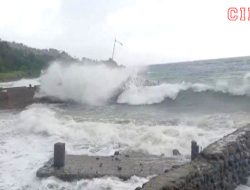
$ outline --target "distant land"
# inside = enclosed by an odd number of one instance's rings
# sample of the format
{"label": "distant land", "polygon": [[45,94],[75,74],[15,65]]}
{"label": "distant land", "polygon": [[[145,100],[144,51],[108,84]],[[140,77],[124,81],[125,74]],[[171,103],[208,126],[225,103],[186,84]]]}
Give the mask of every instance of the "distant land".
{"label": "distant land", "polygon": [[[61,61],[66,63],[77,62],[85,63],[87,62],[93,64],[102,62],[107,64],[110,66],[119,66],[116,62],[111,59],[103,61],[104,60],[95,60],[84,57],[80,59],[73,57],[64,51],[60,51],[56,49],[38,49],[27,46],[21,43],[11,42],[5,41],[0,39],[0,80],[1,82],[5,81],[16,80],[23,78],[31,78],[40,76],[41,70],[47,68],[50,62],[57,61]],[[181,64],[203,63],[236,62],[234,63],[241,62],[250,63],[250,56],[246,56],[242,57],[235,57],[214,59],[191,61],[177,62]],[[170,64],[178,64],[176,63],[167,63]]]}
{"label": "distant land", "polygon": [[[82,59],[74,58],[70,55],[64,51],[60,51],[56,49],[38,49],[27,46],[21,43],[12,42],[4,41],[0,39],[0,81],[6,81],[15,80],[23,78],[27,78],[38,77],[40,74],[42,69],[44,69],[48,66],[50,62],[57,61],[62,61],[67,63],[74,62],[81,62],[98,63],[99,61],[83,57]],[[117,63],[110,59],[106,61],[102,61],[100,62],[107,63],[113,66],[117,66]]]}
{"label": "distant land", "polygon": [[[250,63],[250,56],[241,56],[237,57],[233,57],[221,58],[214,59],[198,60],[189,61],[177,62],[181,64],[192,63],[196,63],[194,64],[201,63],[206,64],[213,63],[213,64],[222,62],[225,63],[233,63],[231,62],[238,63]],[[171,64],[176,64],[174,63],[168,63]]]}

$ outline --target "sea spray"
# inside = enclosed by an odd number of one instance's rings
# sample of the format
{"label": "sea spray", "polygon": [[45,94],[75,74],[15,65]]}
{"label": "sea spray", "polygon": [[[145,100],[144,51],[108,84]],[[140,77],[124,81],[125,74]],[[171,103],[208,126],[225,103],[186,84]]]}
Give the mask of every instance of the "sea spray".
{"label": "sea spray", "polygon": [[40,78],[36,78],[28,79],[22,78],[24,79],[16,80],[18,81],[2,82],[0,84],[0,88],[6,88],[21,87],[29,87],[29,85],[34,86],[40,85]]}
{"label": "sea spray", "polygon": [[50,96],[55,97],[62,100],[71,100],[85,104],[98,105],[104,104],[117,93],[125,82],[132,76],[137,74],[138,70],[133,68],[134,69],[127,68],[109,67],[103,64],[88,65],[77,63],[68,65],[57,63],[53,63],[41,77],[41,83],[39,95],[42,96]]}

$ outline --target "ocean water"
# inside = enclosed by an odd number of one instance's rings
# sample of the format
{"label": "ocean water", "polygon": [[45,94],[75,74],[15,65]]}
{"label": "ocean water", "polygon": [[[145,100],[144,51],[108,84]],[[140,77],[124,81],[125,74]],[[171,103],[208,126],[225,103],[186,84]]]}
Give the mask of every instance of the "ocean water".
{"label": "ocean water", "polygon": [[[53,144],[59,141],[66,142],[67,153],[76,154],[101,155],[111,155],[116,151],[138,151],[158,155],[172,156],[172,149],[179,149],[182,159],[188,159],[190,155],[190,140],[196,140],[203,148],[221,137],[250,122],[250,63],[244,62],[217,62],[209,61],[205,63],[187,63],[149,66],[145,67],[111,68],[104,65],[86,65],[72,64],[68,65],[57,63],[52,64],[40,78],[34,79],[27,79],[6,83],[0,83],[0,87],[7,87],[35,85],[40,84],[40,90],[35,96],[52,96],[66,102],[59,104],[33,104],[22,110],[0,110],[0,189],[54,189],[121,190],[134,189],[150,179],[135,176],[126,182],[117,178],[108,176],[99,179],[75,181],[70,183],[61,181],[55,178],[39,179],[35,176],[36,170],[53,155]],[[240,185],[237,190],[250,189],[249,185]]]}

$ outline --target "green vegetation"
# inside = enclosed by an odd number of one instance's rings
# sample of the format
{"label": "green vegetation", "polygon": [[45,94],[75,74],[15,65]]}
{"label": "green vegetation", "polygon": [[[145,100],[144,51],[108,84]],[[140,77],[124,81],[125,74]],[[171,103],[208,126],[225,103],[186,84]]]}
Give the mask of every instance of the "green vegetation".
{"label": "green vegetation", "polygon": [[0,40],[0,81],[5,81],[23,78],[24,77],[36,77],[40,75],[40,71],[48,66],[49,63],[56,60],[60,60],[66,62],[74,61],[76,60],[65,52],[54,49],[46,49],[42,50],[28,47],[22,44],[13,42],[9,42]]}
{"label": "green vegetation", "polygon": [[115,61],[111,59],[107,60],[95,60],[84,57],[80,60],[72,57],[64,51],[59,51],[55,49],[38,49],[29,47],[20,43],[4,41],[0,39],[0,82],[3,81],[17,80],[21,78],[27,78],[38,77],[40,74],[42,69],[48,68],[49,63],[55,61],[55,60],[60,61],[67,63],[76,62],[84,64],[97,64],[101,63],[113,67],[118,67],[118,65]]}

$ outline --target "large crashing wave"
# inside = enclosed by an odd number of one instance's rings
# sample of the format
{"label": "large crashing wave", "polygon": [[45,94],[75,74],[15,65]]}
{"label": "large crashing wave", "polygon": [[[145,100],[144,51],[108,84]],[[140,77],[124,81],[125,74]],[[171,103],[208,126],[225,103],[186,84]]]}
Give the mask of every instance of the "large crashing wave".
{"label": "large crashing wave", "polygon": [[175,100],[181,92],[190,90],[197,93],[202,92],[210,92],[221,93],[230,95],[235,96],[250,96],[250,83],[246,81],[239,85],[232,85],[226,81],[220,81],[213,85],[211,85],[200,83],[194,83],[184,82],[171,84],[165,83],[153,86],[137,86],[133,85],[129,88],[123,91],[120,95],[117,100],[118,103],[124,103],[132,105],[142,105],[159,103],[163,102],[166,98],[170,99]]}
{"label": "large crashing wave", "polygon": [[105,104],[106,102],[116,94],[117,94],[121,87],[131,76],[136,75],[137,70],[133,69],[113,67],[109,67],[105,65],[100,64],[96,65],[72,64],[66,66],[59,63],[53,63],[48,69],[41,77],[41,83],[39,95],[42,96],[49,96],[58,98],[62,100],[72,100],[77,102],[95,105]]}
{"label": "large crashing wave", "polygon": [[[190,155],[190,144],[186,144],[194,139],[204,147],[213,142],[222,136],[235,130],[235,126],[239,125],[241,126],[242,121],[238,122],[234,122],[233,118],[225,114],[204,115],[203,117],[190,117],[185,116],[173,123],[156,124],[152,125],[146,122],[142,124],[136,124],[131,120],[127,123],[117,123],[113,121],[107,122],[103,122],[101,118],[94,121],[82,120],[76,120],[73,116],[65,114],[61,115],[59,109],[52,106],[49,108],[48,106],[41,104],[33,104],[19,114],[15,118],[14,123],[10,126],[15,126],[16,133],[19,134],[36,135],[36,139],[39,140],[39,136],[48,137],[52,138],[52,141],[64,141],[67,145],[67,150],[73,154],[86,154],[90,155],[98,153],[98,155],[112,155],[115,150],[142,151],[150,154],[159,155],[163,153],[167,156],[172,156],[172,148],[176,148],[185,155]],[[51,139],[45,141],[51,143]],[[218,132],[214,134],[215,128]],[[247,122],[245,118],[243,122]],[[172,117],[169,121],[173,119]]]}
{"label": "large crashing wave", "polygon": [[218,81],[213,84],[183,82],[177,83],[154,83],[142,78],[138,74],[141,69],[136,68],[113,68],[106,65],[90,65],[72,64],[67,66],[57,63],[53,63],[41,77],[40,96],[51,96],[63,100],[71,100],[85,104],[98,105],[107,103],[111,99],[117,103],[133,105],[145,105],[159,103],[163,102],[166,99],[170,99],[175,100],[181,92],[190,91],[190,90],[197,93],[204,92],[208,92],[221,93],[234,96],[250,96],[250,74],[248,73],[241,79],[234,84],[234,83],[227,81]]}
{"label": "large crashing wave", "polygon": [[233,82],[232,81],[220,80],[214,84],[194,83],[187,82],[173,83],[163,83],[156,85],[147,86],[143,85],[138,85],[132,84],[121,93],[117,100],[118,103],[123,103],[131,105],[143,105],[159,103],[163,102],[166,98],[170,99],[175,100],[181,92],[191,91],[199,93],[201,92],[205,92],[222,93],[227,95],[236,96],[250,96],[250,73],[248,73],[243,76],[243,78]]}

